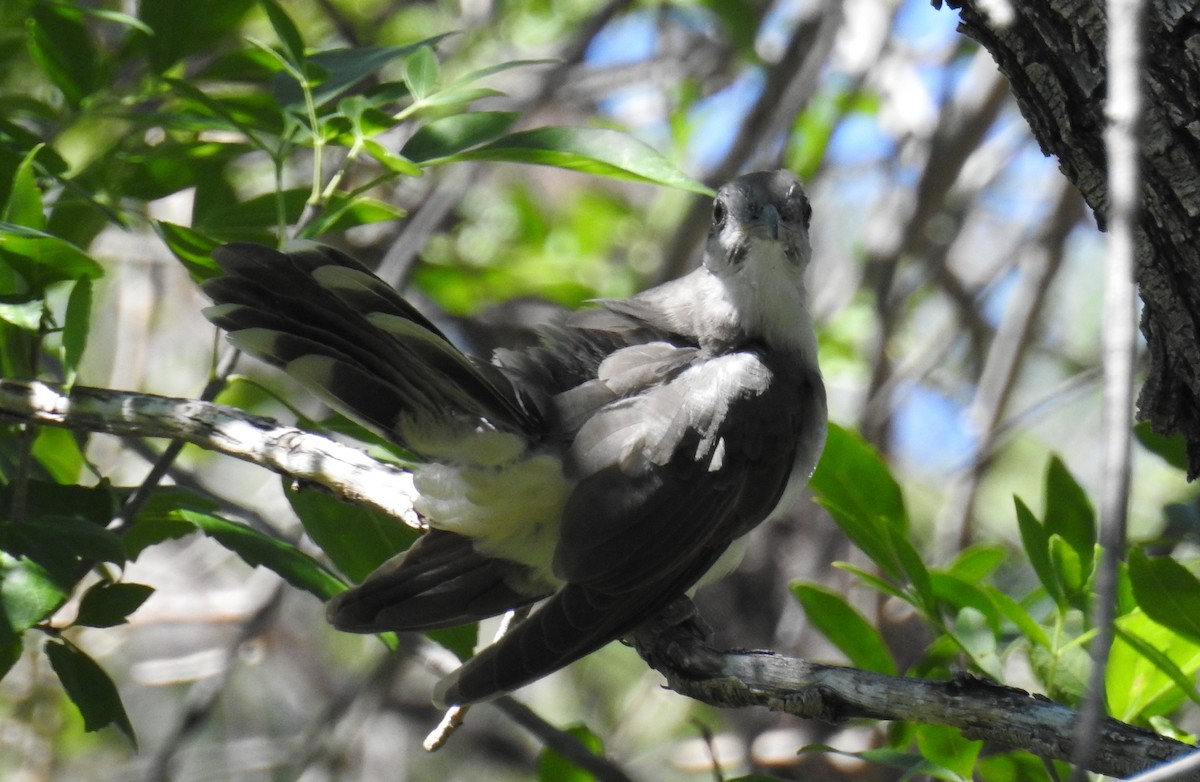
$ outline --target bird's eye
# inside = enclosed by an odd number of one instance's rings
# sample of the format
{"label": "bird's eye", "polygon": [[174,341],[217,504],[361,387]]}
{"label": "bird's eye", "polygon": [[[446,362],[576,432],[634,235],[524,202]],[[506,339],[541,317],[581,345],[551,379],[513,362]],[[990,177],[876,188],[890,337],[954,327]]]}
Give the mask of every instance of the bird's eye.
{"label": "bird's eye", "polygon": [[783,215],[787,220],[800,222],[807,228],[810,222],[812,214],[811,204],[802,189],[797,185],[793,185],[788,191],[785,200]]}
{"label": "bird's eye", "polygon": [[727,217],[727,211],[726,207],[722,201],[718,200],[714,202],[712,217],[712,227],[716,230],[721,230],[725,225]]}

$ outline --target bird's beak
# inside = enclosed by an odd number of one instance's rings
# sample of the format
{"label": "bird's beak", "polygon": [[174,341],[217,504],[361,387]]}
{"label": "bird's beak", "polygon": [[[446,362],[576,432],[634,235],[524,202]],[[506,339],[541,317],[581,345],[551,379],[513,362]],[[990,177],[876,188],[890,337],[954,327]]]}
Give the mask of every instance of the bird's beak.
{"label": "bird's beak", "polygon": [[778,212],[774,206],[767,204],[763,209],[759,217],[759,223],[765,230],[769,237],[773,240],[779,239],[779,227],[780,217]]}

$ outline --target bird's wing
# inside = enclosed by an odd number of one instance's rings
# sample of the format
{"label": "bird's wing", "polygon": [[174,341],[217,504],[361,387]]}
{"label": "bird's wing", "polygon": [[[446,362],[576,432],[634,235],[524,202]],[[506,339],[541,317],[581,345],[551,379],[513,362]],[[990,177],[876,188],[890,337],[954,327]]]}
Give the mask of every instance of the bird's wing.
{"label": "bird's wing", "polygon": [[761,521],[775,506],[789,480],[805,416],[815,411],[820,384],[777,373],[754,352],[704,360],[640,395],[616,401],[595,414],[580,431],[571,452],[576,468],[585,473],[567,501],[555,563],[556,573],[568,583],[498,643],[482,651],[439,686],[438,696],[444,703],[470,703],[519,686],[563,666],[630,632],[692,586],[716,561],[732,541]]}
{"label": "bird's wing", "polygon": [[212,322],[228,331],[232,342],[247,352],[282,368],[339,411],[386,438],[399,439],[402,416],[426,422],[482,418],[504,431],[529,434],[541,427],[537,413],[527,408],[511,381],[495,368],[472,360],[454,347],[438,329],[394,291],[351,258],[331,248],[318,247],[285,254],[260,245],[238,243],[219,248],[212,256],[227,274],[204,283],[204,290],[216,303],[204,312]]}

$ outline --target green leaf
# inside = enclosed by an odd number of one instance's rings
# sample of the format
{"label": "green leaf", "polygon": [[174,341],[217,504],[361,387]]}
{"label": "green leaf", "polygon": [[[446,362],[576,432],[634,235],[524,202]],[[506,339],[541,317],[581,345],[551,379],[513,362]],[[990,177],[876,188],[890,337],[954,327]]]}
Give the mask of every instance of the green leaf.
{"label": "green leaf", "polygon": [[719,26],[723,34],[744,56],[753,57],[758,31],[758,6],[751,0],[701,0],[700,5],[720,20]]}
{"label": "green leaf", "polygon": [[415,100],[420,101],[429,95],[437,87],[440,77],[438,60],[431,47],[427,46],[422,46],[406,58],[403,68],[403,76],[405,83]]}
{"label": "green leaf", "polygon": [[891,528],[904,532],[909,526],[899,486],[875,451],[862,440],[841,427],[830,425],[824,452],[809,485],[819,503],[827,509],[852,542],[872,560],[884,573],[897,580],[904,578],[904,569],[896,556]]}
{"label": "green leaf", "polygon": [[1018,602],[991,584],[984,586],[985,590],[1004,617],[1014,624],[1020,633],[1035,645],[1050,649],[1051,643],[1044,629]]}
{"label": "green leaf", "polygon": [[955,642],[983,672],[993,679],[1001,679],[1004,673],[997,652],[998,643],[995,632],[989,625],[989,617],[972,607],[963,607],[955,614],[952,635]]}
{"label": "green leaf", "polygon": [[309,536],[325,553],[333,564],[353,582],[358,583],[385,561],[410,547],[421,534],[398,520],[384,513],[361,506],[347,503],[320,491],[293,491],[285,480],[285,495]]}
{"label": "green leaf", "polygon": [[624,133],[607,129],[560,127],[545,127],[509,134],[478,148],[460,153],[457,160],[486,160],[548,165],[612,178],[657,184],[711,196],[712,190],[682,173],[656,150]]}
{"label": "green leaf", "polygon": [[886,528],[889,534],[891,547],[902,570],[914,589],[923,611],[927,616],[936,616],[937,605],[929,573],[912,543],[906,536],[905,530],[896,526],[890,526]]}
{"label": "green leaf", "polygon": [[1048,535],[1060,535],[1075,551],[1079,559],[1081,571],[1085,580],[1091,573],[1094,550],[1097,543],[1095,513],[1086,493],[1058,457],[1053,457],[1048,465],[1045,483],[1045,525]]}
{"label": "green leaf", "polygon": [[948,573],[934,573],[931,577],[931,582],[934,593],[939,600],[957,609],[971,608],[977,611],[983,616],[994,633],[999,635],[1002,615],[1000,610],[984,587]]}
{"label": "green leaf", "polygon": [[79,578],[76,570],[80,561],[97,560],[119,564],[125,563],[126,554],[119,537],[95,523],[73,516],[31,516],[20,522],[0,522],[0,548],[11,553],[26,556],[46,568],[63,584],[72,583]]}
{"label": "green leaf", "polygon": [[[537,776],[538,782],[593,782],[594,776],[575,765],[567,758],[550,747],[546,747],[539,753]],[[584,725],[577,725],[566,729],[566,732],[583,744],[590,752],[598,756],[603,755],[603,742],[601,738]]]}
{"label": "green leaf", "polygon": [[991,576],[995,571],[1008,557],[1008,553],[1004,546],[988,544],[975,544],[961,551],[955,558],[948,569],[949,573],[970,583],[978,583]]}
{"label": "green leaf", "polygon": [[423,173],[422,169],[409,159],[395,153],[377,141],[368,138],[362,141],[363,148],[371,157],[380,163],[391,172],[407,176],[419,176]]}
{"label": "green leaf", "polygon": [[18,166],[14,175],[8,199],[0,216],[1,221],[25,226],[39,230],[45,230],[46,224],[42,196],[36,180],[36,159],[44,146],[38,143],[24,158]]}
{"label": "green leaf", "polygon": [[93,92],[103,77],[99,64],[95,46],[79,11],[64,5],[45,3],[35,3],[27,20],[28,43],[31,54],[45,73],[71,104],[76,105]]}
{"label": "green leaf", "polygon": [[516,112],[494,112],[468,112],[435,120],[421,127],[405,144],[401,150],[402,155],[417,163],[450,157],[463,150],[495,138],[505,132],[521,116]]}
{"label": "green leaf", "polygon": [[[116,489],[106,483],[94,486],[64,485],[42,480],[31,480],[25,484],[25,515],[28,520],[46,517],[71,517],[86,521],[102,529],[108,524],[129,490]],[[0,507],[11,508],[13,489],[11,485],[0,486]],[[44,431],[70,432],[66,430],[48,428]]]}
{"label": "green leaf", "polygon": [[17,633],[10,628],[3,613],[4,607],[0,601],[0,680],[4,679],[13,666],[19,661],[24,649],[23,636]]}
{"label": "green leaf", "polygon": [[[1061,762],[1049,762],[1026,752],[1018,751],[1010,751],[1005,753],[986,754],[978,759],[976,779],[992,782],[1057,782],[1070,778],[1072,768]],[[1047,770],[1048,768],[1054,772],[1053,777]]]}
{"label": "green leaf", "polygon": [[222,0],[218,2],[181,2],[177,0],[141,0],[138,6],[138,14],[141,21],[153,30],[153,34],[143,39],[151,66],[160,74],[188,55],[197,52],[210,50],[218,40],[233,33],[250,7],[254,5],[254,0]]}
{"label": "green leaf", "polygon": [[1084,572],[1083,565],[1076,550],[1064,539],[1058,535],[1051,535],[1049,540],[1051,561],[1068,603],[1077,608],[1082,608],[1089,595],[1083,594],[1088,574]]}
{"label": "green leaf", "polygon": [[69,642],[62,639],[46,641],[45,652],[69,699],[75,704],[83,718],[86,731],[93,732],[109,725],[115,725],[129,740],[136,750],[137,743],[133,728],[121,702],[119,694],[111,679],[94,660]]}
{"label": "green leaf", "polygon": [[432,640],[452,652],[461,660],[465,661],[472,656],[478,643],[478,622],[471,623],[437,630],[426,631],[425,635]]}
{"label": "green leaf", "polygon": [[301,216],[310,191],[306,188],[294,188],[275,193],[267,193],[239,202],[235,201],[207,210],[194,221],[194,228],[202,233],[225,240],[245,239],[250,240],[261,239],[263,234],[272,232],[278,225],[281,211],[283,220],[290,225]]}
{"label": "green leaf", "polygon": [[[308,63],[323,69],[326,78],[313,87],[313,99],[318,107],[324,106],[367,78],[374,76],[393,60],[406,56],[423,47],[434,45],[449,34],[439,34],[423,40],[399,46],[342,48],[313,53],[306,58]],[[290,107],[300,104],[304,99],[298,84],[284,74],[278,74],[271,85],[279,105]],[[391,95],[391,99],[399,99],[397,95]]]}
{"label": "green leaf", "polygon": [[46,231],[78,247],[89,247],[102,230],[112,224],[123,224],[123,217],[118,214],[114,216],[110,209],[89,194],[83,194],[77,199],[62,196],[55,202],[48,218]]}
{"label": "green leaf", "polygon": [[77,616],[74,623],[78,625],[101,628],[117,626],[127,622],[127,617],[139,608],[154,591],[152,587],[141,584],[121,582],[116,583],[100,582],[95,584],[86,591],[81,599]]}
{"label": "green leaf", "polygon": [[1153,620],[1185,636],[1195,642],[1200,642],[1200,580],[1171,557],[1148,557],[1143,549],[1132,549],[1129,556],[1129,573],[1138,606]]}
{"label": "green leaf", "polygon": [[1024,551],[1035,573],[1051,598],[1062,608],[1066,608],[1066,601],[1060,582],[1050,558],[1049,543],[1049,536],[1046,530],[1020,498],[1014,496],[1016,515]]}
{"label": "green leaf", "polygon": [[351,197],[338,192],[329,201],[322,212],[300,232],[298,238],[314,238],[327,233],[341,232],[357,226],[398,219],[406,214],[403,209],[392,204],[376,199],[359,196]]}
{"label": "green leaf", "polygon": [[1082,698],[1088,687],[1088,680],[1092,665],[1092,657],[1078,644],[1051,649],[1036,646],[1029,649],[1029,659],[1033,669],[1052,698],[1067,699]]}
{"label": "green leaf", "polygon": [[106,9],[88,8],[81,8],[80,11],[86,15],[121,25],[148,35],[154,35],[153,29],[138,19],[127,14]]}
{"label": "green leaf", "polygon": [[181,508],[175,513],[178,517],[192,524],[253,567],[262,566],[277,574],[293,586],[310,593],[324,601],[343,590],[345,585],[318,562],[290,544],[267,535],[248,526],[229,521],[218,516]]}
{"label": "green leaf", "polygon": [[205,120],[204,124],[239,132],[255,147],[269,152],[259,138],[259,130],[273,132],[281,129],[271,125],[263,126],[256,116],[238,110],[237,106],[226,100],[215,99],[189,82],[179,79],[162,77],[162,81],[167,84],[182,97],[209,112],[216,118],[223,121],[224,125],[217,124],[210,120]]}
{"label": "green leaf", "polygon": [[1155,432],[1150,421],[1143,421],[1135,425],[1134,430],[1135,437],[1141,445],[1164,460],[1173,467],[1187,473],[1188,467],[1186,441],[1182,434],[1163,435]]}
{"label": "green leaf", "polygon": [[83,436],[68,429],[48,426],[40,428],[34,440],[33,455],[53,480],[60,484],[68,485],[77,482],[85,462],[84,455],[77,438]]}
{"label": "green leaf", "polygon": [[908,594],[893,585],[874,575],[845,562],[835,562],[833,567],[852,573],[866,584],[881,593],[898,599],[907,604],[912,604],[912,597]]}
{"label": "green leaf", "polygon": [[895,675],[897,671],[896,665],[883,639],[875,628],[839,594],[819,585],[794,582],[789,586],[803,607],[808,618],[856,667],[886,674]]}
{"label": "green leaf", "polygon": [[830,753],[857,758],[876,764],[905,771],[904,780],[924,774],[948,782],[964,782],[963,778],[955,772],[942,767],[918,754],[910,753],[890,748],[871,749],[858,752],[843,751],[829,745],[808,745],[797,751],[801,753]]}
{"label": "green leaf", "polygon": [[1200,668],[1200,646],[1151,619],[1139,610],[1117,619],[1114,627],[1116,634],[1106,671],[1106,689],[1110,714],[1123,721],[1141,720],[1156,713],[1165,713],[1177,707],[1184,696],[1200,705],[1200,697],[1195,684],[1195,674]]}
{"label": "green leaf", "polygon": [[352,95],[341,100],[338,104],[337,113],[331,116],[327,127],[334,127],[337,121],[349,122],[351,133],[343,131],[334,136],[336,142],[346,145],[387,131],[395,127],[398,123],[396,119],[376,106],[374,102],[362,95]]}
{"label": "green leaf", "polygon": [[77,247],[59,238],[38,230],[9,223],[0,223],[0,251],[7,255],[7,260],[35,289],[40,290],[51,283],[77,279],[81,277],[97,278],[103,275],[103,268]]}
{"label": "green leaf", "polygon": [[13,557],[0,550],[0,615],[11,630],[19,634],[48,619],[66,601],[69,593],[51,573],[39,564],[25,557]]}
{"label": "green leaf", "polygon": [[486,98],[503,96],[505,94],[495,89],[485,88],[463,88],[450,90],[439,90],[426,98],[421,105],[426,108],[468,104],[474,101]]}
{"label": "green leaf", "polygon": [[92,284],[90,278],[82,277],[75,284],[68,299],[62,335],[64,375],[68,386],[74,383],[80,362],[86,346],[89,333],[92,302]]}
{"label": "green leaf", "polygon": [[528,59],[508,61],[471,71],[456,78],[447,85],[448,90],[462,87],[504,71],[516,68],[538,65],[557,64],[563,61],[552,59]]}
{"label": "green leaf", "polygon": [[38,332],[44,311],[44,301],[39,298],[27,301],[9,302],[0,302],[0,320],[26,331]]}
{"label": "green leaf", "polygon": [[221,245],[220,241],[191,228],[156,220],[154,224],[164,242],[175,257],[182,262],[192,280],[196,282],[201,282],[219,276],[222,272],[212,259],[212,252]]}
{"label": "green leaf", "polygon": [[916,741],[922,755],[928,760],[957,774],[965,780],[972,780],[975,764],[983,745],[983,741],[976,741],[965,739],[957,729],[938,725],[919,725],[916,729]]}
{"label": "green leaf", "polygon": [[259,0],[259,4],[263,7],[274,31],[279,39],[285,57],[291,64],[299,69],[303,66],[305,50],[304,41],[296,25],[282,8],[273,0]]}
{"label": "green leaf", "polygon": [[215,513],[218,507],[212,499],[178,486],[164,486],[154,491],[135,517],[132,525],[122,538],[130,559],[134,560],[146,549],[163,541],[177,539],[197,532],[196,526],[179,515],[180,508],[189,508],[201,513]]}

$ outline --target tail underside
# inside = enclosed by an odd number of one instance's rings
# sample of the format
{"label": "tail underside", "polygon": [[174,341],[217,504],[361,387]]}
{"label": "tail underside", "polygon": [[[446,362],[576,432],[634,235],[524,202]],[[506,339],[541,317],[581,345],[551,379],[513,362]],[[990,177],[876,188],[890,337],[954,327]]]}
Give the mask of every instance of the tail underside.
{"label": "tail underside", "polygon": [[505,579],[515,574],[513,565],[477,553],[468,537],[436,529],[428,532],[404,553],[395,557],[376,570],[360,585],[336,596],[327,604],[327,619],[334,627],[349,632],[421,631],[455,626],[494,616],[514,607],[530,604],[543,595],[515,591]]}

